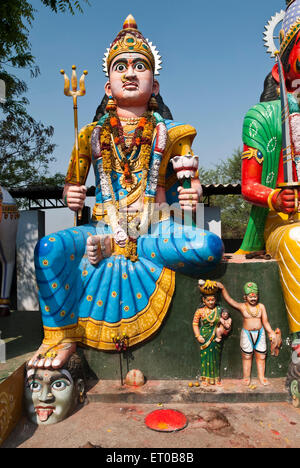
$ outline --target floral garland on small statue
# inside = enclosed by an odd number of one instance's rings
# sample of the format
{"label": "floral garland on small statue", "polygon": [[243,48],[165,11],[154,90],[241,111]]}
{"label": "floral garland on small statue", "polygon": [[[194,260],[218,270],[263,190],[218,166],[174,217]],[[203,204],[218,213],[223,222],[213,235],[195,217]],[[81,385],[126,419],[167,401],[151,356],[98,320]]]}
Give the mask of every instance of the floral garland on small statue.
{"label": "floral garland on small statue", "polygon": [[[112,202],[107,203],[107,212],[115,237],[122,236],[125,234],[119,223],[120,220],[115,196],[112,185],[111,176],[114,154],[112,147],[111,136],[121,156],[120,164],[123,171],[123,175],[127,183],[130,184],[133,176],[131,170],[130,164],[140,145],[140,152],[139,156],[142,168],[142,178],[141,183],[142,193],[145,193],[149,174],[153,182],[154,178],[157,186],[158,176],[157,168],[150,167],[150,161],[152,149],[154,131],[157,127],[159,145],[154,149],[155,153],[161,157],[166,146],[167,132],[165,124],[161,122],[158,125],[152,111],[145,112],[141,117],[136,128],[131,144],[127,148],[122,125],[116,111],[109,110],[109,115],[101,128],[100,135],[100,143],[103,171],[103,179],[106,175],[107,180],[101,180],[101,186],[108,182]],[[133,261],[138,259],[136,252],[137,248],[137,239],[129,236],[125,249],[126,257]],[[149,197],[143,197],[147,200],[144,207],[144,211],[141,222],[141,227],[143,224],[143,231],[145,231],[145,217],[149,221],[151,209],[149,211]],[[128,231],[137,227],[128,224]],[[131,223],[135,225],[135,220]]]}

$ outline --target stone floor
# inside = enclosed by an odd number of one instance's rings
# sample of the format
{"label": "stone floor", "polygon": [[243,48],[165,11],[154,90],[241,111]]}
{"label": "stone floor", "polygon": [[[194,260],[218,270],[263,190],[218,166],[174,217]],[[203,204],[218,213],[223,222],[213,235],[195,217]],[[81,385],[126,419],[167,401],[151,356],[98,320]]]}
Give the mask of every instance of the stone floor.
{"label": "stone floor", "polygon": [[[144,448],[148,449],[211,448],[223,447],[230,448],[300,448],[300,409],[293,408],[284,385],[284,379],[272,379],[269,387],[262,387],[254,378],[251,387],[246,387],[238,380],[225,380],[222,387],[212,387],[204,388],[196,386],[196,382],[180,381],[150,381],[141,387],[121,386],[120,381],[109,381],[91,382],[88,388],[86,404],[80,408],[66,420],[58,424],[50,426],[34,426],[23,416],[13,431],[3,444],[1,448],[79,448],[91,446],[108,449],[133,448]],[[148,428],[145,423],[146,416],[154,410],[168,408],[180,411],[186,416],[188,423],[187,427],[179,432],[167,433],[156,432]]]}
{"label": "stone floor", "polygon": [[[188,403],[176,403],[170,404],[155,404],[89,403],[66,420],[53,426],[36,427],[23,418],[15,430],[4,443],[3,448],[84,448],[92,445],[98,448],[110,449],[109,453],[117,452],[119,448],[135,449],[139,448],[146,449],[160,448],[177,450],[181,448],[296,448],[300,448],[300,410],[287,403],[226,404]],[[188,421],[187,427],[181,431],[170,433],[155,432],[147,427],[144,420],[149,413],[160,408],[171,408],[184,413]]]}

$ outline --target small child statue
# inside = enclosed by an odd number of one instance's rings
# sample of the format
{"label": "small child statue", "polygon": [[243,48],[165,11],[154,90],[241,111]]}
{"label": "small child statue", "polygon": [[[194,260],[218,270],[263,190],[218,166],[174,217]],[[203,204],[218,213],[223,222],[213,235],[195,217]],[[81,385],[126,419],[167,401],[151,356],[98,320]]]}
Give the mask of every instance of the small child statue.
{"label": "small child statue", "polygon": [[220,321],[219,322],[216,329],[216,337],[215,341],[217,342],[221,342],[223,338],[227,336],[230,332],[232,325],[232,320],[227,310],[223,309],[221,313]]}
{"label": "small child statue", "polygon": [[223,284],[218,282],[218,286],[221,291],[224,298],[229,305],[241,312],[243,319],[243,328],[241,332],[240,344],[242,353],[243,371],[243,380],[245,385],[251,385],[251,371],[253,358],[253,354],[255,354],[259,382],[264,386],[269,385],[269,381],[265,377],[265,365],[267,352],[266,331],[271,342],[277,341],[277,336],[271,327],[268,318],[265,306],[259,302],[259,292],[257,284],[249,281],[244,287],[244,303],[239,303],[232,299]]}

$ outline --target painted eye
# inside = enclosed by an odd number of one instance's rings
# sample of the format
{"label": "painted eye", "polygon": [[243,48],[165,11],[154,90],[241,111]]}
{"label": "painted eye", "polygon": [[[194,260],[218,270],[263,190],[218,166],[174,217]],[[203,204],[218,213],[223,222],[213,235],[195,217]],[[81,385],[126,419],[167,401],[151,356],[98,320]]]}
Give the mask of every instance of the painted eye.
{"label": "painted eye", "polygon": [[37,392],[41,390],[42,385],[40,383],[36,381],[32,381],[29,385],[30,390],[33,392]]}
{"label": "painted eye", "polygon": [[67,385],[66,381],[62,380],[57,380],[59,381],[55,381],[52,385],[53,386],[51,386],[53,390],[60,391],[64,390],[67,386]]}
{"label": "painted eye", "polygon": [[117,63],[115,70],[119,72],[125,72],[126,70],[127,69],[125,64],[121,63],[119,63],[118,65]]}
{"label": "painted eye", "polygon": [[139,71],[143,71],[146,70],[146,67],[144,63],[142,62],[138,62],[137,64],[136,62],[135,69]]}

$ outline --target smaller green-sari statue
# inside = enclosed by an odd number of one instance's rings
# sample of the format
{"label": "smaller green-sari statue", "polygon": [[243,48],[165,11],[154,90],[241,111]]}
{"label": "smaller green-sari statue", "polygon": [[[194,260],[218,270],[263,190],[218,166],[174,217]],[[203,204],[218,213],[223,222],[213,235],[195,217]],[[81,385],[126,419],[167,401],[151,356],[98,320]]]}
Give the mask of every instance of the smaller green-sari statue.
{"label": "smaller green-sari statue", "polygon": [[201,374],[200,377],[203,386],[212,385],[221,385],[220,370],[222,348],[223,346],[222,339],[228,335],[231,329],[232,321],[227,311],[217,304],[217,298],[218,286],[216,282],[199,280],[199,288],[202,294],[203,305],[196,311],[193,321],[193,329],[195,337],[200,344]]}

